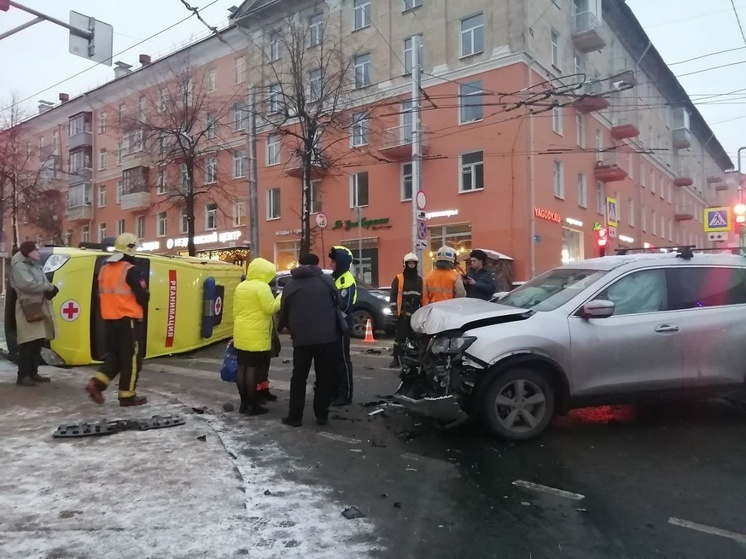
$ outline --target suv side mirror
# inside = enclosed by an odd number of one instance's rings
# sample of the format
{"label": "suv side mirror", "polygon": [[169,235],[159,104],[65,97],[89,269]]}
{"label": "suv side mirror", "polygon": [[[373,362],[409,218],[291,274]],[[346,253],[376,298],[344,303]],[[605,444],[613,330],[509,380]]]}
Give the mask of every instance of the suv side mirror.
{"label": "suv side mirror", "polygon": [[582,308],[581,313],[581,317],[585,319],[596,318],[610,318],[614,313],[615,309],[615,305],[613,302],[606,300],[594,300],[585,304]]}

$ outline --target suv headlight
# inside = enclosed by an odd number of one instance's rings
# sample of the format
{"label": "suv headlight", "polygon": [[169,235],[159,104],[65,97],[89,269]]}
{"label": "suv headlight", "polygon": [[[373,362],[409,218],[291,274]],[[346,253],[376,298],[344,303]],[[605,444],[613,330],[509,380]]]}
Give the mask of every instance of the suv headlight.
{"label": "suv headlight", "polygon": [[435,354],[456,354],[465,350],[476,341],[477,338],[472,336],[463,336],[461,337],[441,337],[434,340],[431,347],[431,351]]}
{"label": "suv headlight", "polygon": [[52,273],[58,270],[69,260],[69,256],[65,255],[57,254],[52,254],[46,261],[43,267],[44,273]]}

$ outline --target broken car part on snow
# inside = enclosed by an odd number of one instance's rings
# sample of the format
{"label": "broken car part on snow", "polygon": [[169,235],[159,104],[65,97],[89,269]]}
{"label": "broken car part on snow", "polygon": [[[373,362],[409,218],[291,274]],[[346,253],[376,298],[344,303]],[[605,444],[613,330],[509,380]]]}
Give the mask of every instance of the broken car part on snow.
{"label": "broken car part on snow", "polygon": [[53,434],[53,438],[76,438],[90,436],[97,436],[108,435],[129,430],[140,430],[140,431],[170,427],[186,424],[185,419],[177,415],[162,416],[154,415],[151,419],[129,420],[116,420],[110,421],[103,419],[98,422],[83,422],[59,425],[57,429]]}

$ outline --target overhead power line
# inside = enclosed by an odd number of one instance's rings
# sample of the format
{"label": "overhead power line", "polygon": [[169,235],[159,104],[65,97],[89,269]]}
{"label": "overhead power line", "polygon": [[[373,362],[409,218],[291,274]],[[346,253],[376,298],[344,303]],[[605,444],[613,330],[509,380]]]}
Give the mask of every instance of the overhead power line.
{"label": "overhead power line", "polygon": [[731,0],[731,4],[739,27],[744,44],[746,44],[746,34],[744,34],[744,30],[742,25],[740,19],[738,12],[736,8],[734,0]]}

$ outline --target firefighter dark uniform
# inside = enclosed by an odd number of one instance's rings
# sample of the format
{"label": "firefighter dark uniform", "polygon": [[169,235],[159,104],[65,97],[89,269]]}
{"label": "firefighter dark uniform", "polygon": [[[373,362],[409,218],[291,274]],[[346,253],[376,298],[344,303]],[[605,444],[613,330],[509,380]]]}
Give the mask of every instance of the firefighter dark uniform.
{"label": "firefighter dark uniform", "polygon": [[149,297],[146,283],[142,274],[135,266],[135,248],[137,241],[136,236],[124,233],[118,237],[115,243],[115,252],[99,271],[98,278],[99,307],[105,326],[107,350],[103,364],[86,386],[86,390],[95,402],[103,403],[103,392],[114,378],[119,375],[119,396],[120,406],[133,406],[146,404],[146,397],[137,397],[136,388],[144,354],[144,344],[145,332],[144,319]]}
{"label": "firefighter dark uniform", "polygon": [[404,268],[403,272],[397,275],[392,282],[390,294],[390,304],[396,320],[395,340],[393,347],[393,359],[390,365],[391,368],[399,368],[402,348],[412,332],[411,323],[411,315],[422,306],[423,279],[417,272],[418,257],[413,253],[408,253],[403,260]]}
{"label": "firefighter dark uniform", "polygon": [[351,314],[357,299],[357,287],[355,278],[349,270],[353,260],[352,252],[344,246],[334,246],[328,254],[334,265],[333,277],[342,302],[342,311],[347,314],[348,331],[341,335],[341,347],[337,363],[337,370],[333,406],[343,406],[351,403],[353,391],[353,371],[350,353],[351,331],[353,323]]}

